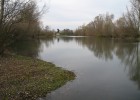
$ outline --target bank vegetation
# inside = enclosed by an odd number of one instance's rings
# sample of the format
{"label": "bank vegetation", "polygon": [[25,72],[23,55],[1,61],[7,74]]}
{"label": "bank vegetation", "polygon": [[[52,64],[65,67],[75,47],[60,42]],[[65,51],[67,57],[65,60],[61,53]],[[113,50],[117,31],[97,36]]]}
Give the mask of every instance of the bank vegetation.
{"label": "bank vegetation", "polygon": [[37,98],[45,96],[52,91],[60,87],[66,83],[67,82],[74,79],[75,78],[75,74],[74,73],[63,69],[58,67],[51,63],[28,57],[16,55],[5,55],[4,57],[0,57],[0,99],[3,100],[36,100]]}
{"label": "bank vegetation", "polygon": [[100,14],[94,18],[95,19],[86,25],[84,25],[80,26],[77,30],[76,28],[75,35],[93,36],[95,36],[109,37],[120,38],[128,38],[126,37],[132,38],[136,38],[140,36],[140,1],[138,0],[130,0],[131,6],[129,7],[127,7],[127,12],[122,15],[123,16],[116,20],[114,20],[114,15],[112,14],[107,13],[105,14]]}
{"label": "bank vegetation", "polygon": [[[3,53],[7,48],[8,47],[16,41],[18,40],[30,38],[30,37],[34,38],[39,37],[40,34],[47,34],[46,30],[43,28],[42,27],[40,20],[40,19],[43,14],[47,9],[47,7],[45,7],[45,5],[41,8],[40,9],[42,10],[39,10],[37,3],[35,0],[1,0],[0,3],[0,55],[3,54]],[[50,33],[49,34],[50,36]]]}

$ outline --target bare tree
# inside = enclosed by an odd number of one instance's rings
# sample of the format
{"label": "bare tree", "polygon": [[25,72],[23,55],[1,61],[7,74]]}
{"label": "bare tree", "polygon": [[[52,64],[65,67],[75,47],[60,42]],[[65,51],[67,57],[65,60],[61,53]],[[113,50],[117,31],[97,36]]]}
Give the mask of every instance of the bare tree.
{"label": "bare tree", "polygon": [[131,6],[131,7],[129,10],[127,7],[127,13],[123,15],[127,24],[128,30],[129,30],[128,34],[131,36],[136,36],[140,35],[140,0],[130,0]]}
{"label": "bare tree", "polygon": [[102,14],[100,14],[94,18],[95,19],[88,24],[83,26],[81,26],[78,30],[77,28],[76,33],[81,33],[83,35],[87,35],[102,36],[112,36],[114,32],[115,27],[113,21],[114,15],[113,14],[109,14],[107,13],[106,15]]}
{"label": "bare tree", "polygon": [[4,9],[4,0],[1,0],[0,4],[1,2],[0,7],[0,28],[1,26],[3,17]]}
{"label": "bare tree", "polygon": [[131,11],[132,15],[132,16],[135,22],[133,23],[135,23],[138,30],[139,32],[140,30],[140,0],[131,0],[130,3],[131,1],[132,9],[131,7],[132,13]]}
{"label": "bare tree", "polygon": [[21,34],[21,33],[25,33],[34,32],[35,34],[35,30],[37,33],[39,29],[39,17],[41,13],[37,10],[37,6],[35,2],[36,1],[30,0],[1,0],[0,7],[0,53],[1,55],[7,46],[8,46],[16,40]]}

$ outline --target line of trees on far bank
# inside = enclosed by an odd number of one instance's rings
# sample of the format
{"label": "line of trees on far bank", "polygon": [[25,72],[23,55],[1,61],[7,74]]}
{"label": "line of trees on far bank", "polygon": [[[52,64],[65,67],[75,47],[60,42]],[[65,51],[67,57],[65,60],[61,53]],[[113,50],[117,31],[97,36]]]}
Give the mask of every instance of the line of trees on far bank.
{"label": "line of trees on far bank", "polygon": [[73,30],[67,29],[63,29],[65,30],[60,31],[60,35],[62,35],[73,36],[74,34]]}
{"label": "line of trees on far bank", "polygon": [[121,38],[128,37],[136,37],[140,36],[140,0],[130,0],[131,6],[129,10],[127,7],[127,13],[123,14],[122,17],[121,17],[115,21],[114,20],[114,15],[112,14],[107,13],[105,14],[100,14],[94,18],[94,20],[89,23],[90,24],[80,26],[77,30],[76,28],[75,35],[80,35],[95,36],[112,37],[123,37]]}

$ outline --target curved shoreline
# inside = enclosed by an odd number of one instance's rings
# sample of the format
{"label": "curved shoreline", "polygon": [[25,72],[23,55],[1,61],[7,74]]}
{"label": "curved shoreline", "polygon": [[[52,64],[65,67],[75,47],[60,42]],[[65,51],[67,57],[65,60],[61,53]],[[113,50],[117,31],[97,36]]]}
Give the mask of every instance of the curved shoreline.
{"label": "curved shoreline", "polygon": [[75,75],[73,72],[65,70],[59,67],[56,67],[54,64],[37,59],[32,58],[23,56],[15,55],[7,55],[9,56],[0,57],[0,95],[0,99],[5,100],[20,100],[18,99],[34,100],[39,97],[45,96],[48,93],[62,86],[67,82],[75,79]]}

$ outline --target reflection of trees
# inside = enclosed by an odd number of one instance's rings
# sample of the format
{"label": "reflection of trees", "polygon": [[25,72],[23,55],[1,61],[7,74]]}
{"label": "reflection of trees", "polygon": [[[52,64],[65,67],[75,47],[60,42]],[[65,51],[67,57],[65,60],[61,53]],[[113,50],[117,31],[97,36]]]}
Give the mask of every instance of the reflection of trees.
{"label": "reflection of trees", "polygon": [[122,62],[125,63],[126,66],[130,65],[129,66],[135,65],[135,62],[137,54],[136,49],[136,45],[134,44],[129,44],[131,43],[127,44],[123,43],[120,44],[121,43],[117,44],[116,55],[117,55],[119,59],[121,59]]}
{"label": "reflection of trees", "polygon": [[130,72],[130,78],[138,84],[140,90],[140,65],[139,67],[140,63],[140,62],[138,58],[137,59],[137,60],[135,64],[135,66],[132,66]]}
{"label": "reflection of trees", "polygon": [[12,46],[11,45],[11,50],[17,54],[24,55],[24,56],[37,57],[38,55],[38,50],[40,43],[40,41],[38,40],[33,40],[35,39],[31,40],[23,40],[19,41]]}
{"label": "reflection of trees", "polygon": [[127,44],[119,46],[118,47],[116,52],[116,56],[117,55],[120,60],[121,58],[121,60],[125,65],[127,70],[128,68],[129,72],[130,79],[134,81],[138,84],[140,90],[140,68],[139,64],[140,66],[139,51],[139,43],[134,43],[132,44]]}
{"label": "reflection of trees", "polygon": [[40,45],[39,50],[39,52],[42,52],[44,50],[44,46],[47,47],[52,46],[50,45],[54,44],[54,39],[56,38],[50,37],[49,38],[41,39],[40,43],[41,41]]}
{"label": "reflection of trees", "polygon": [[62,40],[66,42],[69,42],[75,39],[73,38],[75,37],[69,37],[61,36],[56,39],[60,38],[58,39]]}
{"label": "reflection of trees", "polygon": [[138,85],[140,89],[140,66],[139,51],[139,47],[138,43],[128,41],[120,40],[115,40],[96,38],[97,39],[93,38],[77,38],[74,40],[76,40],[78,44],[84,46],[82,47],[87,47],[89,50],[93,52],[95,56],[101,59],[105,59],[106,60],[110,59],[110,61],[113,57],[113,54],[117,56],[121,61],[124,65],[125,63],[126,68],[128,71],[130,79],[134,81],[138,84]]}
{"label": "reflection of trees", "polygon": [[77,38],[76,40],[78,44],[82,45],[84,48],[86,46],[89,50],[93,52],[96,57],[101,58],[106,60],[114,58],[113,57],[113,56],[112,52],[114,48],[114,42],[111,40],[103,38],[102,39],[100,38]]}
{"label": "reflection of trees", "polygon": [[41,39],[41,43],[45,43],[45,46],[48,47],[52,44],[54,44],[54,39],[56,38],[50,37],[49,38]]}
{"label": "reflection of trees", "polygon": [[50,42],[54,41],[53,40],[52,38],[48,38],[46,39],[40,39],[42,40],[34,39],[20,40],[18,42],[13,45],[12,45],[10,49],[12,49],[10,50],[16,53],[16,54],[32,57],[38,57],[39,50],[40,52],[41,50],[41,46],[40,48],[42,41],[45,42],[46,47],[47,46],[49,46]]}
{"label": "reflection of trees", "polygon": [[[101,38],[95,38],[85,37],[87,38],[81,37],[75,37],[77,38],[69,37],[60,37],[59,40],[62,41],[66,42],[75,41],[80,45],[87,48],[94,53],[95,56],[101,59],[108,60],[109,60],[113,59],[113,55],[115,55],[120,59],[123,64],[125,64],[127,71],[128,69],[130,79],[134,81],[138,84],[138,85],[140,89],[140,63],[139,48],[139,44],[135,42],[125,41],[109,39]],[[42,39],[41,41],[37,40],[24,41],[20,42],[19,42],[13,46],[13,50],[17,52],[17,54],[28,55],[26,56],[36,57],[38,56],[38,52],[41,52],[41,49],[42,51],[45,44],[45,47],[51,46],[54,42],[55,38],[48,38],[46,39]]]}

